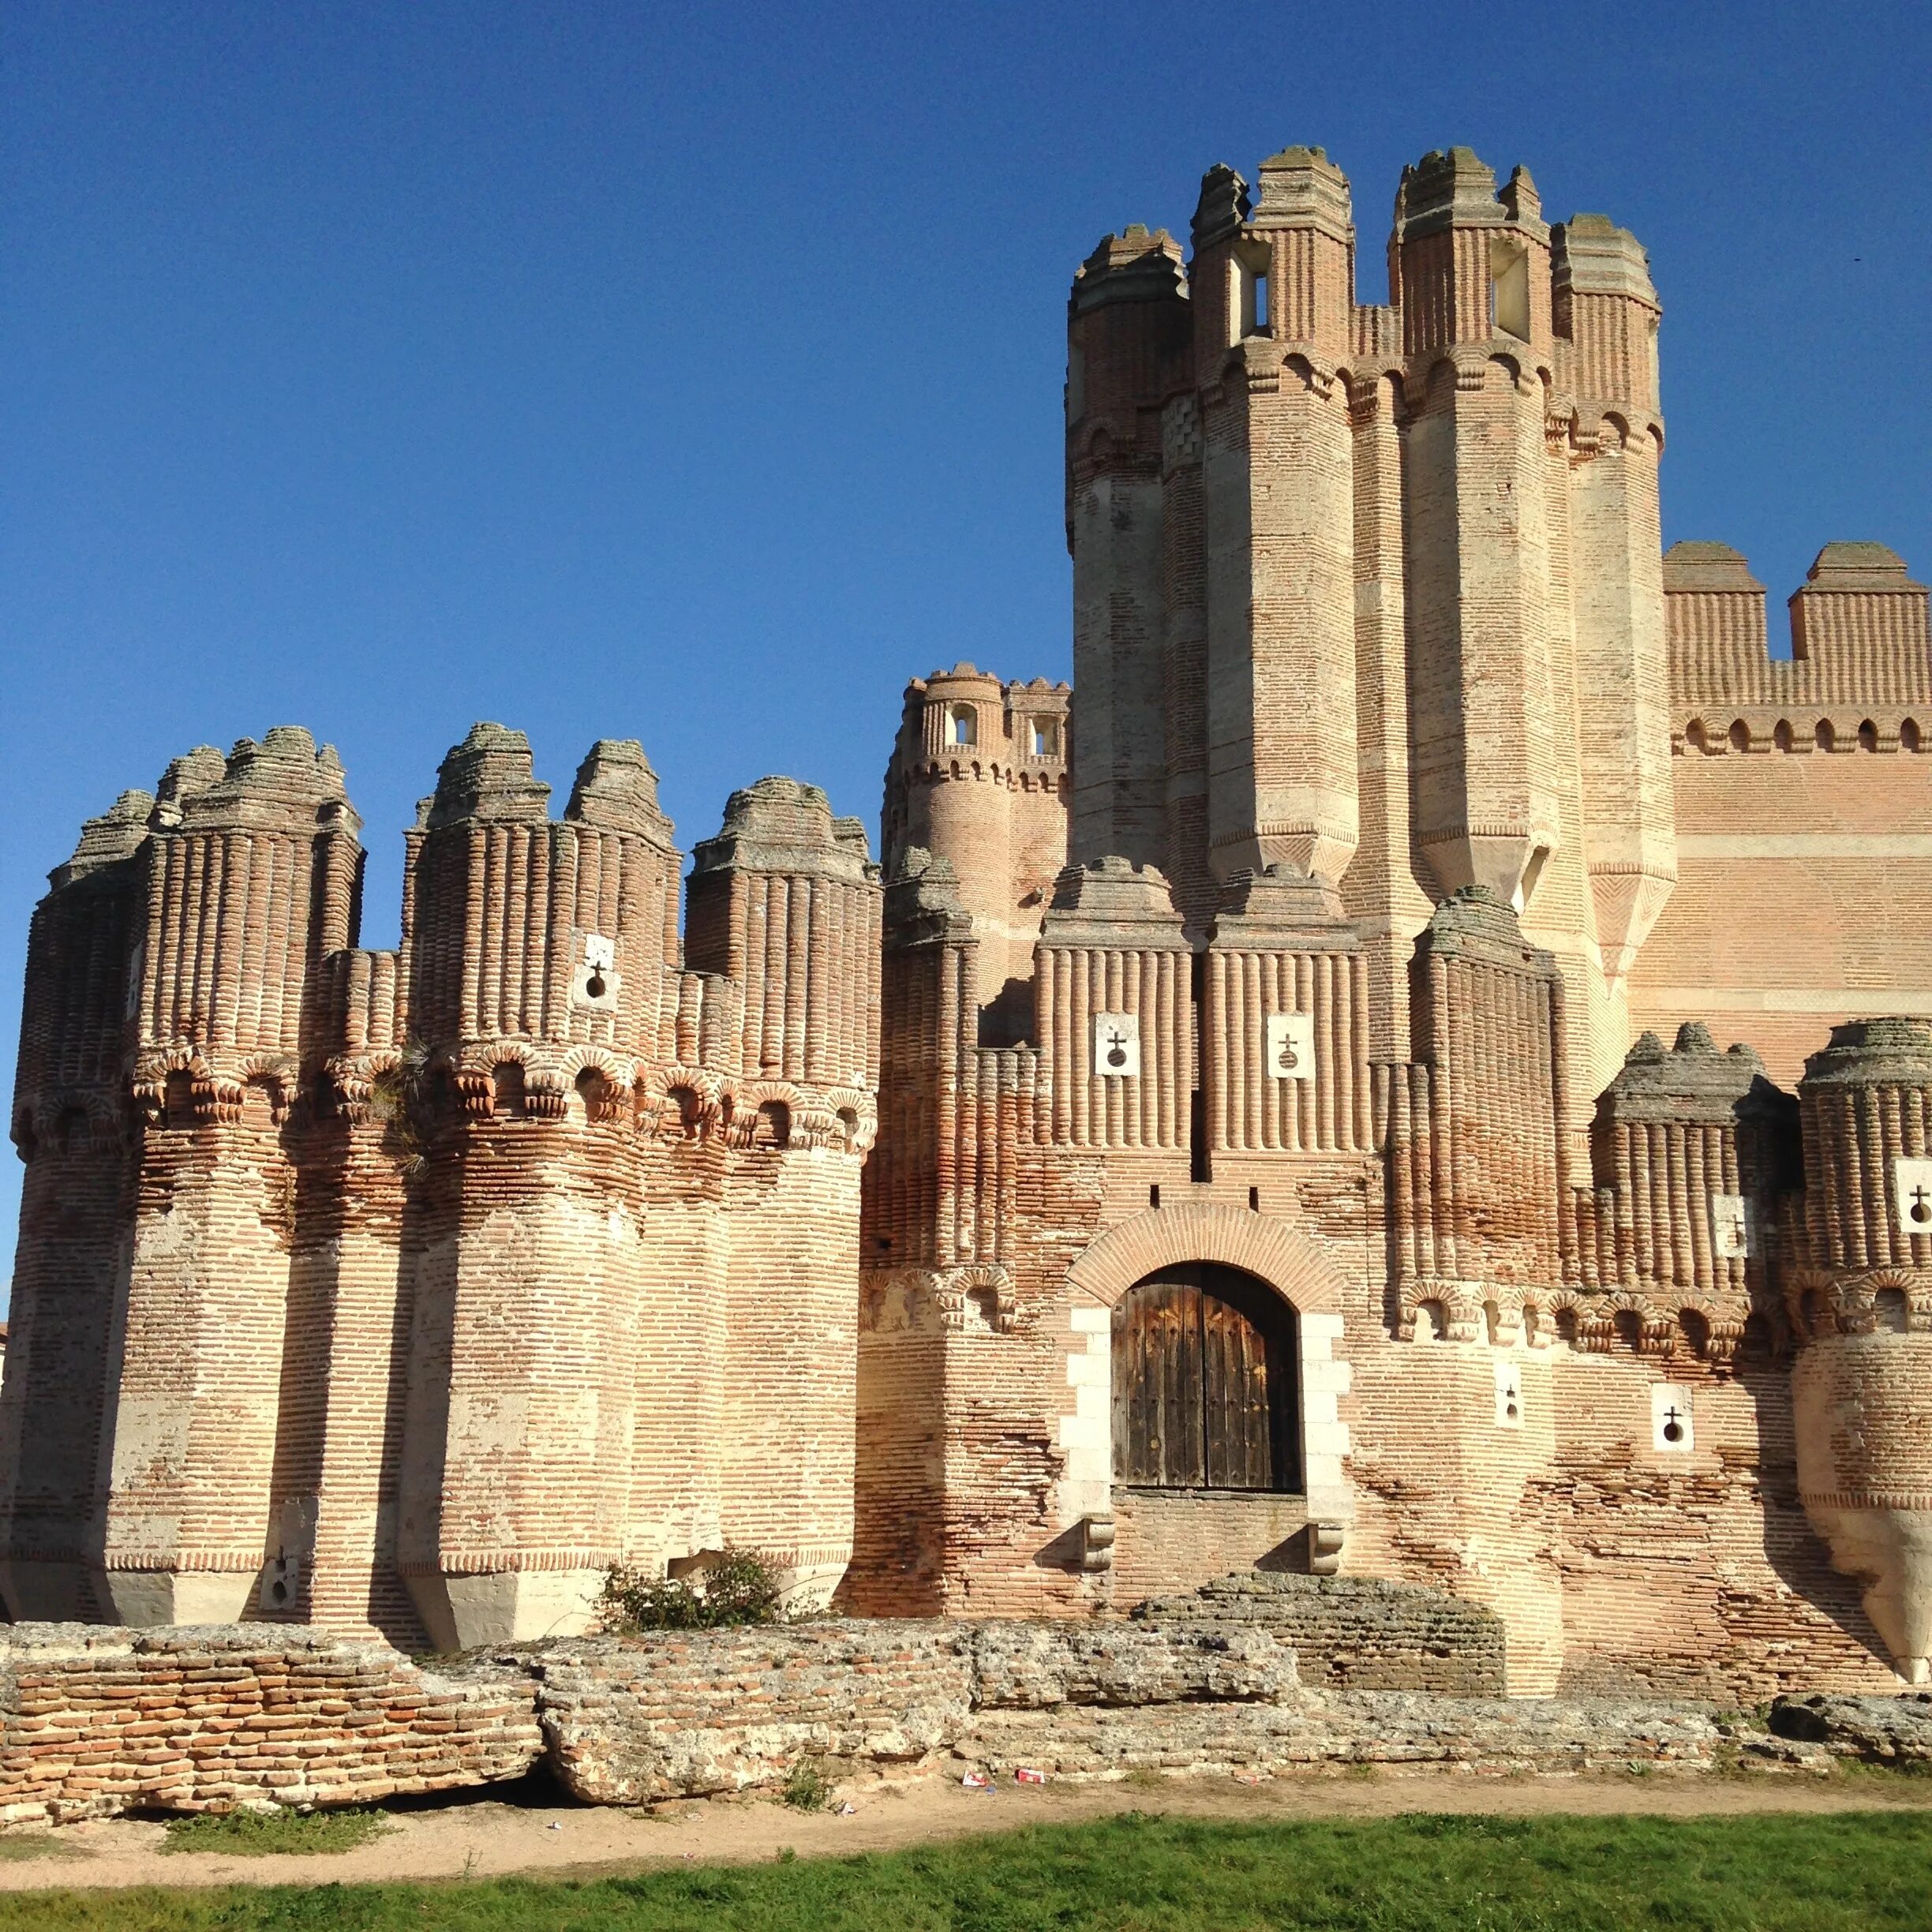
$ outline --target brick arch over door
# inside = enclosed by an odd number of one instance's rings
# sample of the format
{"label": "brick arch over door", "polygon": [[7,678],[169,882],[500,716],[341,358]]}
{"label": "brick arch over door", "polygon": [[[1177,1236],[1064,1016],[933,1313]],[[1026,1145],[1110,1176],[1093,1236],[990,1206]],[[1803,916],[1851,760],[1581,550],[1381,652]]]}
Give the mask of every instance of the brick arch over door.
{"label": "brick arch over door", "polygon": [[1073,1263],[1067,1275],[1076,1298],[1110,1309],[1134,1284],[1166,1267],[1192,1263],[1216,1263],[1243,1271],[1269,1284],[1301,1313],[1342,1312],[1342,1279],[1309,1237],[1282,1222],[1250,1210],[1217,1206],[1181,1205],[1144,1211],[1099,1237]]}

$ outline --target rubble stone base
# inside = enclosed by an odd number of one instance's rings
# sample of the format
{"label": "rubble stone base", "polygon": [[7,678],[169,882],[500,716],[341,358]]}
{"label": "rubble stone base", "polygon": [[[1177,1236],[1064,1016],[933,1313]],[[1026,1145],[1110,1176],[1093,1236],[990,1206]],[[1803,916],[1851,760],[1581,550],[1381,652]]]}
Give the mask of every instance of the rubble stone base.
{"label": "rubble stone base", "polygon": [[[0,1821],[61,1821],[137,1811],[325,1807],[515,1780],[542,1767],[582,1800],[622,1805],[773,1787],[808,1758],[844,1776],[1039,1771],[1055,1777],[1108,1777],[1139,1770],[1266,1773],[1327,1765],[1447,1765],[1481,1770],[1582,1770],[1631,1764],[1705,1769],[1744,1754],[1774,1763],[1824,1765],[1833,1756],[1932,1758],[1932,1699],[1826,1697],[1780,1699],[1768,1735],[1709,1705],[1657,1700],[1535,1699],[1447,1694],[1428,1681],[1450,1667],[1415,1655],[1410,1687],[1337,1689],[1327,1664],[1312,1685],[1271,1619],[1210,1616],[1111,1623],[855,1621],[511,1646],[427,1667],[381,1645],[280,1624],[117,1631],[72,1624],[17,1625],[0,1640]],[[1395,1646],[1373,1668],[1397,1675]]]}

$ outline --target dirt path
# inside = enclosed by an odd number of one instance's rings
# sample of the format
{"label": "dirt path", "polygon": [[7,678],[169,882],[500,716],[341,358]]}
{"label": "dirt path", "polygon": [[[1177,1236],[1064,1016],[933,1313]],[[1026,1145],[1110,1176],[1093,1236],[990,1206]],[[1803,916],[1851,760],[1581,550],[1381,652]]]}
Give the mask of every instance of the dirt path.
{"label": "dirt path", "polygon": [[68,1825],[49,1833],[58,1854],[0,1863],[0,1891],[149,1885],[298,1884],[493,1877],[514,1873],[580,1877],[688,1862],[763,1860],[789,1847],[803,1856],[895,1849],[917,1842],[1032,1823],[1074,1822],[1132,1810],[1219,1818],[1372,1818],[1418,1810],[1504,1814],[1657,1813],[1683,1816],[1780,1810],[1817,1813],[1878,1808],[1932,1809],[1932,1784],[1795,1774],[1724,1777],[1700,1774],[1488,1776],[1432,1769],[1367,1777],[1321,1772],[1271,1778],[1252,1785],[1224,1777],[1038,1787],[1002,1786],[983,1794],[934,1779],[849,1788],[852,1813],[802,1814],[765,1799],[675,1804],[650,1814],[578,1807],[560,1799],[455,1801],[395,1814],[394,1831],[352,1852],[333,1855],[253,1857],[161,1852],[163,1825],[119,1820]]}

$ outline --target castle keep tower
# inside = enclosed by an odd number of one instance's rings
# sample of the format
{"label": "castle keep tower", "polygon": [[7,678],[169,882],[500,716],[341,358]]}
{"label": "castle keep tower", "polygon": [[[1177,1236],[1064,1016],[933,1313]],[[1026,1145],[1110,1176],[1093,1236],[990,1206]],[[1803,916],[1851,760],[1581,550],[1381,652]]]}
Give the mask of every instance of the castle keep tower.
{"label": "castle keep tower", "polygon": [[[1248,1567],[1406,1576],[1491,1603],[1509,1623],[1512,1685],[1537,1691],[1664,1681],[1709,1693],[1788,1681],[1880,1682],[1923,1655],[1923,1554],[1898,1496],[1917,1436],[1889,1350],[1841,1362],[1790,1283],[1822,1267],[1817,1193],[1847,1188],[1867,1222],[1889,1180],[1823,1155],[1836,1074],[1814,1060],[1803,1111],[1780,1088],[1853,1001],[1931,998],[1927,932],[1901,908],[1881,938],[1848,930],[1825,880],[1880,846],[1911,871],[1932,803],[1911,762],[1932,698],[1921,590],[1879,545],[1829,545],[1793,608],[1794,663],[1766,661],[1761,590],[1722,545],[1661,554],[1658,299],[1637,240],[1597,215],[1551,225],[1526,170],[1498,178],[1466,148],[1429,155],[1402,174],[1389,242],[1390,303],[1357,303],[1350,186],[1318,148],[1204,177],[1187,247],[1141,225],[1105,238],[1076,272],[1069,303],[1065,436],[1074,665],[1063,867],[1040,903],[1055,792],[1032,792],[1010,750],[1021,691],[965,665],[913,684],[886,785],[885,1136],[865,1174],[853,1601],[872,1611],[1097,1609]],[[1757,867],[1804,952],[1737,912],[1724,881]],[[1863,1467],[1840,1468],[1856,1430],[1817,1419],[1851,1401],[1885,1424]],[[1805,752],[1848,744],[1898,757],[1804,776]],[[1007,775],[970,751],[998,721]],[[1803,702],[1870,717],[1774,721]]]}
{"label": "castle keep tower", "polygon": [[1476,883],[1515,906],[1563,970],[1578,1031],[1575,1100],[1616,1063],[1629,968],[1674,878],[1663,593],[1657,557],[1656,298],[1635,241],[1597,216],[1551,230],[1525,170],[1503,187],[1466,148],[1428,156],[1403,175],[1390,245],[1391,307],[1358,307],[1353,296],[1355,235],[1348,183],[1319,149],[1290,148],[1262,163],[1257,195],[1225,167],[1204,179],[1187,267],[1169,237],[1135,228],[1103,244],[1076,275],[1069,312],[1068,477],[1080,730],[1070,850],[1076,859],[1112,852],[1163,867],[1192,930],[1204,930],[1224,880],[1278,863],[1339,889],[1348,913],[1365,924],[1378,1050],[1407,1050],[1406,950],[1439,898]]}

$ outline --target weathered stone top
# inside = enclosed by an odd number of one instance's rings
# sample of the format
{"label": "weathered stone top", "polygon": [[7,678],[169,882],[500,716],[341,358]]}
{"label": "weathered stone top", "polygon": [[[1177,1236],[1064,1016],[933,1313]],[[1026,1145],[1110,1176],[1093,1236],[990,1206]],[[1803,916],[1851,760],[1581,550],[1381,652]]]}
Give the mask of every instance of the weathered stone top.
{"label": "weathered stone top", "polygon": [[1218,163],[1203,175],[1196,209],[1192,219],[1192,240],[1196,251],[1214,244],[1245,226],[1251,210],[1246,182],[1236,170],[1225,163]]}
{"label": "weathered stone top", "polygon": [[1646,1032],[1633,1044],[1621,1069],[1599,1098],[1599,1121],[1691,1121],[1722,1125],[1747,1112],[1769,1114],[1788,1112],[1791,1099],[1765,1079],[1762,1059],[1748,1045],[1737,1044],[1720,1052],[1706,1025],[1688,1020],[1679,1028],[1673,1046],[1667,1050],[1656,1032]]}
{"label": "weathered stone top", "polygon": [[534,778],[531,751],[525,734],[493,723],[474,724],[462,743],[451,748],[442,762],[427,822],[432,829],[471,818],[525,822],[548,820],[550,786]]}
{"label": "weathered stone top", "polygon": [[1806,586],[1821,592],[1924,592],[1926,586],[1911,580],[1905,561],[1885,544],[1870,541],[1840,541],[1825,544],[1807,573]]}
{"label": "weathered stone top", "polygon": [[1515,910],[1490,887],[1478,882],[1463,886],[1439,905],[1417,942],[1417,955],[1462,959],[1547,975],[1556,972],[1552,955],[1530,944],[1523,936]]}
{"label": "weathered stone top", "polygon": [[161,829],[178,825],[188,830],[245,829],[294,833],[313,831],[320,822],[344,823],[353,832],[361,823],[347,804],[343,764],[332,744],[317,747],[311,734],[301,726],[283,725],[271,728],[260,741],[244,738],[234,745],[217,779],[206,783],[212,758],[203,747],[170,765],[156,805],[153,822]]}
{"label": "weathered stone top", "polygon": [[878,874],[866,849],[863,829],[856,820],[834,821],[826,793],[818,787],[784,777],[769,775],[729,796],[721,832],[696,846],[694,855],[693,883],[704,875],[731,870],[815,874],[856,884],[875,883]]}
{"label": "weathered stone top", "polygon": [[1290,227],[1316,229],[1346,243],[1354,237],[1348,179],[1320,148],[1291,146],[1264,160],[1259,171],[1259,197],[1250,224],[1256,230]]}
{"label": "weathered stone top", "polygon": [[1661,303],[1650,275],[1648,254],[1633,234],[1601,215],[1579,214],[1552,230],[1552,286],[1558,290],[1567,287],[1579,294],[1625,296],[1657,309]]}
{"label": "weathered stone top", "polygon": [[170,762],[157,787],[157,803],[165,806],[178,806],[192,795],[220,783],[226,773],[227,760],[215,747],[201,745]]}
{"label": "weathered stone top", "polygon": [[56,889],[134,853],[145,840],[155,801],[151,795],[137,788],[124,791],[107,812],[85,821],[72,857],[48,874],[50,882]]}
{"label": "weathered stone top", "polygon": [[1255,952],[1357,951],[1360,936],[1343,912],[1338,888],[1333,884],[1286,865],[1274,864],[1259,871],[1242,869],[1226,881],[1211,927],[1211,942],[1218,945]]}
{"label": "weathered stone top", "polygon": [[1745,556],[1730,545],[1712,541],[1679,541],[1666,551],[1662,560],[1664,586],[1666,592],[1711,592],[1763,594],[1765,586],[1752,575]]}
{"label": "weathered stone top", "polygon": [[[1403,171],[1396,200],[1395,230],[1397,243],[1457,227],[1508,225],[1515,218],[1497,194],[1494,172],[1467,146],[1454,146],[1446,152],[1432,151]],[[1540,219],[1531,215],[1524,224],[1541,228]]]}
{"label": "weathered stone top", "polygon": [[1881,1017],[1854,1020],[1834,1027],[1826,1046],[1808,1058],[1799,1088],[1800,1095],[1826,1088],[1890,1085],[1932,1085],[1932,1021],[1904,1017]]}
{"label": "weathered stone top", "polygon": [[1185,295],[1185,278],[1180,246],[1166,230],[1151,230],[1138,223],[1129,225],[1123,234],[1106,234],[1076,273],[1069,305],[1071,312],[1081,314],[1112,302],[1155,301]]}
{"label": "weathered stone top", "polygon": [[956,871],[949,860],[916,845],[904,851],[897,871],[886,884],[882,920],[889,942],[897,945],[945,940],[961,943],[972,938],[972,918],[960,904]]}
{"label": "weathered stone top", "polygon": [[597,741],[578,769],[564,818],[604,829],[640,836],[665,848],[672,848],[672,827],[659,805],[657,777],[639,742],[633,739]]}
{"label": "weathered stone top", "polygon": [[1122,856],[1107,856],[1063,868],[1056,877],[1052,899],[1043,923],[1040,943],[1045,946],[1185,949],[1186,943],[1166,878],[1155,867],[1138,866]]}

